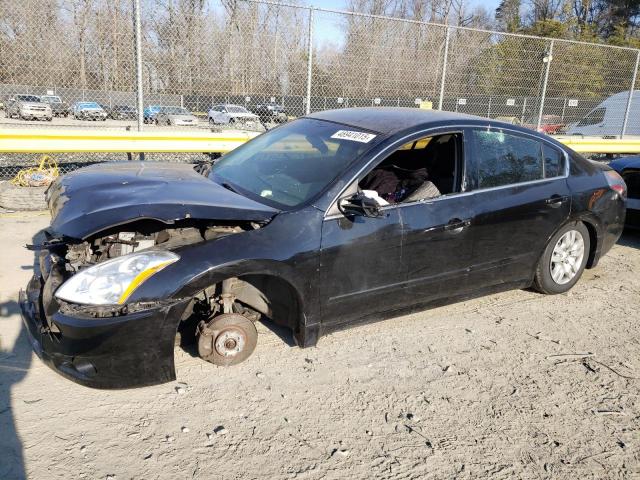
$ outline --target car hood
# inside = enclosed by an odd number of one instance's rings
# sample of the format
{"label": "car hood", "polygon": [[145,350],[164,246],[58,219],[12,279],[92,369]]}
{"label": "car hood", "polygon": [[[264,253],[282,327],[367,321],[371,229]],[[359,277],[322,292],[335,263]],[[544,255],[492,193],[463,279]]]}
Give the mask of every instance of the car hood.
{"label": "car hood", "polygon": [[620,173],[627,168],[640,168],[640,156],[632,156],[622,157],[613,161],[609,163],[609,166],[615,170]]}
{"label": "car hood", "polygon": [[83,112],[96,113],[101,113],[105,111],[101,108],[91,107],[78,107],[78,110]]}
{"label": "car hood", "polygon": [[119,164],[105,163],[79,169],[56,180],[47,191],[47,199],[52,217],[51,229],[57,234],[72,238],[83,239],[111,227],[141,219],[153,219],[170,224],[177,220],[189,218],[198,219],[248,221],[267,221],[279,212],[275,209],[228,190],[196,172],[190,164],[128,162]]}
{"label": "car hood", "polygon": [[250,113],[228,113],[229,116],[235,118],[239,118],[256,119],[259,117],[258,116],[254,114]]}
{"label": "car hood", "polygon": [[174,120],[179,120],[177,121],[184,120],[189,120],[193,121],[197,120],[195,116],[191,115],[183,114],[168,114],[167,116]]}

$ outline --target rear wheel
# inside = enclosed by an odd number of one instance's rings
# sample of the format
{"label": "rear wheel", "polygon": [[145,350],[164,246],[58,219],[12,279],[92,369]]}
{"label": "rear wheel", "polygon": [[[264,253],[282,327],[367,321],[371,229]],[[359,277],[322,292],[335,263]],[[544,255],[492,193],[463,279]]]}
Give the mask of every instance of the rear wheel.
{"label": "rear wheel", "polygon": [[582,222],[575,222],[567,225],[560,229],[550,240],[537,266],[534,284],[536,289],[542,293],[549,294],[556,294],[563,293],[571,289],[579,279],[585,269],[590,249],[590,239],[588,230]]}
{"label": "rear wheel", "polygon": [[208,322],[202,321],[198,327],[198,351],[201,358],[218,366],[228,366],[237,364],[247,359],[253,352],[257,343],[257,331],[254,323],[243,315],[236,313],[226,313],[215,317]]}

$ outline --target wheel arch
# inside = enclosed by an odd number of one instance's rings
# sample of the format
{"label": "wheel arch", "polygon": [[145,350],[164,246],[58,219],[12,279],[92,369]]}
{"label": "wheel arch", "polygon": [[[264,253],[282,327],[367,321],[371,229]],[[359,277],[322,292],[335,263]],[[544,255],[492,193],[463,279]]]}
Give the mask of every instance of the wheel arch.
{"label": "wheel arch", "polygon": [[191,281],[177,292],[174,297],[190,297],[194,298],[201,293],[230,280],[232,291],[239,301],[266,316],[278,325],[291,330],[295,342],[301,346],[309,346],[316,341],[315,335],[309,336],[307,331],[308,315],[308,307],[300,284],[293,273],[288,271],[289,267],[274,261],[258,261],[224,266],[214,271],[208,271]]}

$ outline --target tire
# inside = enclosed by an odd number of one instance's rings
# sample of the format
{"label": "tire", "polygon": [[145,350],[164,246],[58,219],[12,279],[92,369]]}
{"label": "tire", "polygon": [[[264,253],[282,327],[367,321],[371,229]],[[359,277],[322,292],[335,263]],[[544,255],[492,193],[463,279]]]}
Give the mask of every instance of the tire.
{"label": "tire", "polygon": [[534,287],[540,292],[546,294],[557,294],[564,293],[571,289],[580,278],[586,266],[590,251],[590,235],[583,222],[572,222],[561,228],[550,240],[546,247],[544,252],[537,265],[534,282]]}
{"label": "tire", "polygon": [[257,342],[257,331],[253,322],[241,314],[235,313],[230,313],[217,316],[207,323],[201,322],[198,328],[198,353],[202,359],[219,366],[230,366],[240,363],[248,358],[254,352]]}

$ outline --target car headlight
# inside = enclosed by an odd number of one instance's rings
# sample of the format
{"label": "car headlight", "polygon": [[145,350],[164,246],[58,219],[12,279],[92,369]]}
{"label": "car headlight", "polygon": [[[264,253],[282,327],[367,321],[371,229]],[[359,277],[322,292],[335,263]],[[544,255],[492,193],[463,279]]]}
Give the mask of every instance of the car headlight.
{"label": "car headlight", "polygon": [[93,305],[105,305],[124,304],[131,294],[145,281],[153,275],[180,258],[177,254],[166,251],[144,251],[123,256],[107,261],[81,271],[71,277],[56,291],[55,296],[60,299],[74,303]]}

